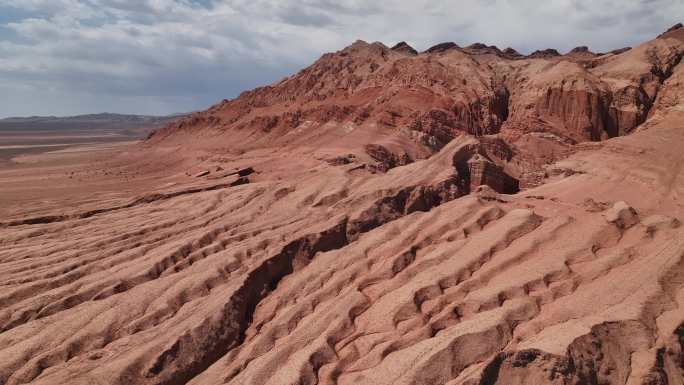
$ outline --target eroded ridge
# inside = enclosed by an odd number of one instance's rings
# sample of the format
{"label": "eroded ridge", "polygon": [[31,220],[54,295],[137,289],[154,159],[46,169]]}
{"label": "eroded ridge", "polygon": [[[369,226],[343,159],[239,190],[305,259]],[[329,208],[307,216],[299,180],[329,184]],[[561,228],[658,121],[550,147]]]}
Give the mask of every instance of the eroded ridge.
{"label": "eroded ridge", "polygon": [[[390,180],[414,180],[408,197],[444,186],[443,180],[459,181],[459,155],[471,151],[472,141],[450,145],[435,157],[376,176],[340,195],[321,186],[293,185],[284,191],[271,181],[179,195],[91,216],[51,223],[16,225],[3,240],[0,350],[2,383],[129,383],[152,384],[271,383],[386,384],[534,382],[579,383],[586,381],[621,383],[629,379],[679,378],[681,311],[684,246],[677,219],[661,215],[644,217],[624,203],[565,202],[544,195],[545,191],[503,195],[484,185],[468,195],[458,194],[409,211],[405,202],[372,226],[357,225],[371,211],[388,213],[381,207],[404,190],[391,188]],[[424,179],[426,169],[433,167],[449,171]],[[132,229],[128,218],[142,218]]]}

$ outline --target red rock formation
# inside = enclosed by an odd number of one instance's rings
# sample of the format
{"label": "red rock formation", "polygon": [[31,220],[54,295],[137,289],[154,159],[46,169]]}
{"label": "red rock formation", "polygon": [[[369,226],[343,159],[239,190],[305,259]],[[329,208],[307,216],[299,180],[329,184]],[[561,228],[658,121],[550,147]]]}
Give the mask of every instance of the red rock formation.
{"label": "red rock formation", "polygon": [[[662,85],[681,58],[681,42],[676,28],[661,38],[630,51],[621,51],[602,56],[588,55],[588,50],[581,46],[569,55],[559,56],[554,50],[540,51],[526,59],[511,50],[502,53],[495,47],[476,43],[462,50],[452,43],[441,44],[416,55],[408,45],[401,43],[391,49],[379,43],[370,44],[359,41],[339,52],[326,54],[310,67],[276,84],[244,93],[236,99],[224,102],[160,132],[150,140],[158,141],[180,130],[208,130],[214,135],[230,136],[236,146],[275,141],[299,141],[300,132],[313,132],[328,124],[346,124],[354,133],[369,132],[381,127],[393,130],[405,148],[397,151],[397,157],[404,153],[412,157],[435,152],[463,132],[478,136],[500,134],[514,149],[518,140],[526,141],[532,133],[546,132],[571,142],[596,141],[629,133],[646,120]],[[533,180],[540,174],[542,165],[531,160],[528,153],[515,159],[519,180]]]}
{"label": "red rock formation", "polygon": [[678,23],[673,26],[669,28],[663,33],[658,36],[658,38],[660,38],[665,37],[668,33],[676,31],[684,28],[684,24],[680,23]]}
{"label": "red rock formation", "polygon": [[366,153],[379,164],[373,167],[381,172],[385,172],[395,167],[406,165],[413,162],[409,154],[405,153],[399,155],[391,151],[382,145],[374,144],[367,144],[365,148]]}
{"label": "red rock formation", "polygon": [[558,56],[560,56],[560,54],[556,49],[548,48],[549,49],[537,50],[535,51],[528,56],[530,58],[552,58]]}
{"label": "red rock formation", "polygon": [[510,47],[507,48],[503,50],[503,54],[509,57],[510,58],[521,58],[524,56],[521,54],[516,50]]}
{"label": "red rock formation", "polygon": [[440,43],[431,47],[427,49],[424,53],[438,53],[460,48],[457,43],[451,42],[443,42],[445,43]]}
{"label": "red rock formation", "polygon": [[498,166],[480,154],[475,154],[472,158],[468,160],[468,164],[470,191],[475,191],[478,186],[487,185],[499,193],[512,194],[519,192],[519,184],[517,180],[508,175]]}
{"label": "red rock formation", "polygon": [[575,54],[588,53],[593,55],[593,54],[589,49],[587,46],[578,46],[569,51],[569,54]]}
{"label": "red rock formation", "polygon": [[396,45],[391,48],[391,50],[398,52],[406,53],[410,55],[417,55],[418,53],[416,50],[405,42],[400,42],[396,44]]}
{"label": "red rock formation", "polygon": [[[250,91],[157,132],[150,139],[96,164],[141,171],[145,182],[126,184],[133,192],[122,191],[120,181],[106,178],[90,189],[54,174],[26,186],[28,164],[0,176],[0,384],[146,385],[171,384],[471,385],[546,384],[684,384],[684,236],[683,219],[684,109],[684,29],[680,28],[626,52],[596,56],[573,55],[514,58],[491,47],[438,50],[417,54],[361,42],[322,57],[314,65],[274,85]],[[200,170],[230,170],[193,178]],[[43,172],[59,167],[49,163],[35,166]]]}

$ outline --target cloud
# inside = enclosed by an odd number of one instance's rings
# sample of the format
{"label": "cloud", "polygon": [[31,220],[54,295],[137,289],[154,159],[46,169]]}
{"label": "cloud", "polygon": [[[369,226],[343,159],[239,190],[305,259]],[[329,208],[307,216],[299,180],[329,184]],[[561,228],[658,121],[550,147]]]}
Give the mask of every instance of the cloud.
{"label": "cloud", "polygon": [[405,40],[420,50],[444,40],[467,44],[478,41],[503,47],[512,46],[524,52],[550,47],[566,50],[578,45],[587,45],[598,51],[636,44],[654,37],[664,29],[684,18],[684,3],[678,0],[483,0],[442,1],[289,0],[0,0],[0,111],[0,115],[53,114],[60,115],[103,111],[163,114],[205,108],[221,99],[233,97],[246,89],[273,82],[309,64],[324,52],[341,49],[358,38],[390,44]]}

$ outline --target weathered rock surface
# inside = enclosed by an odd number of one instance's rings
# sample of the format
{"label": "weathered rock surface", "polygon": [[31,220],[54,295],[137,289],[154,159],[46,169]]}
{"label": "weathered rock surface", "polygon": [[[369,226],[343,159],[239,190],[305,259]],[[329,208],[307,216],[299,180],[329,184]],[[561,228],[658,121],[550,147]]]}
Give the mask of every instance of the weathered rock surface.
{"label": "weathered rock surface", "polygon": [[381,172],[385,172],[395,167],[406,165],[413,162],[410,156],[406,153],[396,154],[380,144],[369,144],[365,146],[366,153],[374,160],[378,163],[374,166],[374,168]]}
{"label": "weathered rock surface", "polygon": [[606,211],[605,216],[606,220],[611,223],[615,224],[618,228],[623,229],[627,229],[633,226],[639,222],[638,214],[633,208],[623,201],[619,201],[614,204],[611,208]]}
{"label": "weathered rock surface", "polygon": [[510,194],[519,192],[519,182],[505,173],[502,168],[497,165],[480,154],[475,154],[468,162],[470,190],[473,191],[479,186],[485,185],[489,186],[496,191],[501,193]]}

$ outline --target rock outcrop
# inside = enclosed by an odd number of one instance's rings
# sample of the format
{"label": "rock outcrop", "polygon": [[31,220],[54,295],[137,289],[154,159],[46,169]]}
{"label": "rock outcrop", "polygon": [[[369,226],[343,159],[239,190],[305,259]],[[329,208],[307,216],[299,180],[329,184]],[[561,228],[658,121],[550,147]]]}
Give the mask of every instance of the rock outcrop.
{"label": "rock outcrop", "polygon": [[504,55],[505,55],[511,58],[521,58],[524,56],[521,54],[516,50],[510,47],[507,47],[502,51]]}
{"label": "rock outcrop", "polygon": [[416,50],[405,42],[402,41],[393,46],[391,49],[392,50],[396,52],[400,52],[405,53],[412,55],[417,55],[418,53]]}
{"label": "rock outcrop", "polygon": [[429,48],[424,52],[427,53],[437,53],[444,52],[455,49],[460,49],[459,45],[453,42],[443,42],[445,43],[440,43]]}
{"label": "rock outcrop", "polygon": [[665,37],[668,33],[676,31],[684,28],[684,24],[680,23],[678,23],[673,26],[669,28],[663,33],[658,36],[658,38],[660,38]]}
{"label": "rock outcrop", "polygon": [[480,154],[476,154],[467,161],[468,169],[470,190],[473,191],[479,186],[486,185],[492,188],[499,193],[512,194],[519,192],[519,182],[515,179],[505,173],[502,168],[497,165]]}
{"label": "rock outcrop", "polygon": [[622,48],[616,49],[609,52],[610,54],[617,55],[621,54],[628,51],[632,49],[631,47],[624,47]]}
{"label": "rock outcrop", "polygon": [[537,50],[531,53],[528,57],[531,58],[551,58],[555,57],[560,56],[560,53],[555,49],[549,48],[541,50]]}
{"label": "rock outcrop", "polygon": [[623,230],[627,229],[633,226],[639,222],[638,214],[635,210],[626,203],[622,201],[615,203],[610,209],[606,211],[605,216],[607,221],[614,224],[619,228]]}
{"label": "rock outcrop", "polygon": [[381,172],[385,172],[395,167],[406,165],[413,162],[409,154],[405,153],[397,154],[388,149],[384,146],[376,144],[369,144],[365,146],[366,153],[374,160],[378,163],[373,168]]}
{"label": "rock outcrop", "polygon": [[591,53],[591,52],[587,46],[579,46],[574,48],[568,53],[572,54],[587,53]]}

